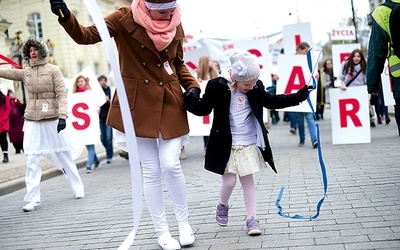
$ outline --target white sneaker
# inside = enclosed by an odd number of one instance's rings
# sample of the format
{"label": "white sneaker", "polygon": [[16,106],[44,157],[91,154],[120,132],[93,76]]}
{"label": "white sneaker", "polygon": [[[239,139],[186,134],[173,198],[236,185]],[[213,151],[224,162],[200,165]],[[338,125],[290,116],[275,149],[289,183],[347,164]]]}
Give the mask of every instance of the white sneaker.
{"label": "white sneaker", "polygon": [[173,238],[169,232],[165,232],[165,233],[158,237],[158,243],[163,250],[174,250],[181,249],[181,247],[178,241]]}
{"label": "white sneaker", "polygon": [[182,147],[179,159],[182,160],[186,159],[187,157],[187,155],[184,148]]}
{"label": "white sneaker", "polygon": [[85,195],[84,191],[79,191],[81,192],[77,192],[75,195],[76,200],[77,199],[81,199],[85,197]]}
{"label": "white sneaker", "polygon": [[179,226],[179,238],[181,246],[189,246],[193,244],[195,240],[194,234],[191,227],[188,223],[186,223]]}
{"label": "white sneaker", "polygon": [[29,203],[27,204],[21,209],[25,212],[30,212],[40,208],[40,203]]}

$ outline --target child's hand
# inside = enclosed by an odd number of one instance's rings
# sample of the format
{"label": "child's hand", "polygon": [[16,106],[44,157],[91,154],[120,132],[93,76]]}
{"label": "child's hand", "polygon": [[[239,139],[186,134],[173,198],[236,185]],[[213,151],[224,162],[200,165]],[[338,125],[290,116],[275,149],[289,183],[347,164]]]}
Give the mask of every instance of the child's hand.
{"label": "child's hand", "polygon": [[193,111],[197,110],[200,106],[201,104],[200,93],[200,89],[198,88],[191,88],[183,94],[185,105],[185,109],[193,113]]}
{"label": "child's hand", "polygon": [[300,89],[296,94],[298,95],[298,101],[301,102],[307,99],[310,91],[311,91],[313,87],[311,86],[306,85]]}

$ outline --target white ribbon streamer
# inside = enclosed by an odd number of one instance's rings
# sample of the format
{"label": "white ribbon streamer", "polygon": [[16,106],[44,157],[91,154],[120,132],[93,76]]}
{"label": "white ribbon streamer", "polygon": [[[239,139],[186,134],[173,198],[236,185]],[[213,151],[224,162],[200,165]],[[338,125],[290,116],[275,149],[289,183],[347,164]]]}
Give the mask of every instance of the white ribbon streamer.
{"label": "white ribbon streamer", "polygon": [[128,249],[133,243],[141,218],[143,206],[143,196],[142,177],[138,155],[137,142],[132,118],[125,89],[120,72],[119,67],[115,53],[115,48],[108,31],[104,18],[96,1],[94,0],[84,0],[85,5],[93,19],[105,47],[108,58],[115,78],[116,88],[118,95],[125,132],[127,140],[126,140],[129,156],[129,160],[131,176],[133,219],[133,229],[121,245],[120,245],[119,250],[123,250]]}

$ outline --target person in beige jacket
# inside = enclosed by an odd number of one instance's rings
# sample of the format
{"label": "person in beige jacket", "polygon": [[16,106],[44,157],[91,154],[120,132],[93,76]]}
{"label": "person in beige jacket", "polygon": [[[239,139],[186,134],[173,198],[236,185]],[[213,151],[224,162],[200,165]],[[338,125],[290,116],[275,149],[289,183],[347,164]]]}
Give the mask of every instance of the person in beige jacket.
{"label": "person in beige jacket", "polygon": [[71,186],[76,199],[85,198],[84,187],[75,164],[73,154],[79,155],[82,150],[74,145],[64,130],[66,126],[67,112],[67,94],[64,79],[60,69],[56,66],[48,63],[48,49],[45,43],[34,38],[30,38],[23,44],[23,56],[25,60],[29,62],[29,66],[23,69],[9,69],[4,68],[0,69],[0,77],[7,79],[18,81],[22,81],[28,93],[29,97],[24,116],[25,120],[24,127],[24,152],[27,158],[26,177],[25,176],[27,192],[23,200],[29,203],[23,207],[23,211],[28,212],[32,211],[40,207],[41,202],[40,189],[41,172],[40,161],[40,157],[43,156],[49,159],[65,174],[67,180]]}
{"label": "person in beige jacket", "polygon": [[[158,238],[158,244],[164,249],[179,249],[183,246],[191,246],[195,240],[194,234],[188,220],[188,208],[186,192],[186,183],[179,158],[184,139],[188,139],[189,128],[183,95],[182,88],[186,90],[185,95],[200,96],[200,86],[186,67],[183,60],[183,47],[184,33],[181,22],[180,8],[175,0],[133,0],[131,6],[122,7],[106,16],[105,21],[110,35],[114,40],[117,47],[121,75],[124,84],[137,137],[138,154],[143,175],[144,193]],[[54,14],[58,16],[58,21],[73,40],[79,44],[94,44],[102,41],[95,24],[86,27],[80,24],[76,17],[63,0],[50,0],[51,9]],[[163,177],[170,194],[179,228],[179,242],[171,236],[166,217],[162,181]],[[124,133],[124,128],[118,96],[116,92],[112,99],[106,125],[112,126],[120,133]]]}

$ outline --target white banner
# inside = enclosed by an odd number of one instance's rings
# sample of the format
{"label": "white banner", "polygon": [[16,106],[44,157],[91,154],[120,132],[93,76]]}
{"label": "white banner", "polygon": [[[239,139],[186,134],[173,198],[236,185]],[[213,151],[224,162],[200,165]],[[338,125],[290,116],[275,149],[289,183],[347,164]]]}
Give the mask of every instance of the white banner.
{"label": "white banner", "polygon": [[[311,74],[308,66],[307,59],[307,55],[280,55],[278,59],[278,63],[279,79],[276,90],[276,94],[288,94],[295,93],[305,85],[312,85]],[[281,110],[287,111],[298,112],[312,112],[311,108],[307,101],[303,101],[300,105],[292,107],[285,108]],[[316,108],[316,91],[310,91],[310,98],[314,111]],[[315,53],[312,54],[313,62],[316,62],[318,55]]]}
{"label": "white banner", "polygon": [[355,27],[353,26],[343,26],[341,27],[336,27],[332,28],[331,33],[331,40],[356,40],[355,31]]}
{"label": "white banner", "polygon": [[[189,112],[187,112],[188,116],[188,119],[190,130],[189,136],[208,136],[210,133],[212,122],[213,116],[213,112],[210,114],[206,116],[197,116]],[[209,81],[203,81],[199,83],[201,88],[201,95],[203,95],[205,91],[206,86],[208,82]]]}
{"label": "white banner", "polygon": [[387,61],[386,61],[384,70],[382,74],[381,73],[382,88],[384,100],[384,105],[386,106],[395,105],[395,100],[393,96],[393,91],[392,86],[390,82],[389,72],[387,65],[388,67],[388,65]]}
{"label": "white banner", "polygon": [[283,35],[284,49],[284,53],[287,55],[292,55],[296,54],[296,48],[301,42],[305,42],[309,44],[311,48],[312,47],[314,46],[312,35],[311,27],[311,23],[310,22],[307,22],[303,23],[299,23],[288,25],[283,26]]}
{"label": "white banner", "polygon": [[87,90],[87,91],[68,95],[68,111],[67,128],[71,137],[73,137],[73,141],[81,145],[97,144],[101,144],[100,137],[99,117],[98,112],[99,106],[93,91]]}
{"label": "white banner", "polygon": [[369,108],[369,101],[366,86],[356,86],[354,87],[350,87],[345,90],[334,88],[329,88],[331,116],[332,136],[332,144],[346,144],[371,143]]}
{"label": "white banner", "polygon": [[229,55],[236,49],[240,49],[245,50],[255,55],[258,59],[261,71],[259,79],[262,80],[266,87],[271,85],[271,66],[272,68],[271,57],[269,51],[269,46],[268,38],[262,39],[253,39],[231,40],[208,39],[204,39],[205,47],[194,46],[196,49],[189,50],[190,46],[188,44],[184,58],[186,66],[194,76],[201,56],[210,56],[214,60],[219,62],[221,69],[230,64],[229,59]]}
{"label": "white banner", "polygon": [[116,54],[115,53],[115,46],[111,38],[105,22],[99,7],[95,0],[84,0],[85,5],[93,19],[105,48],[113,72],[119,99],[119,103],[121,107],[122,119],[126,137],[130,139],[126,141],[128,149],[131,178],[131,183],[133,218],[133,228],[127,237],[122,243],[119,248],[121,250],[128,250],[133,243],[140,223],[143,207],[143,196],[142,175],[138,156],[137,141],[132,118],[130,112],[129,105],[125,88],[120,71]]}

